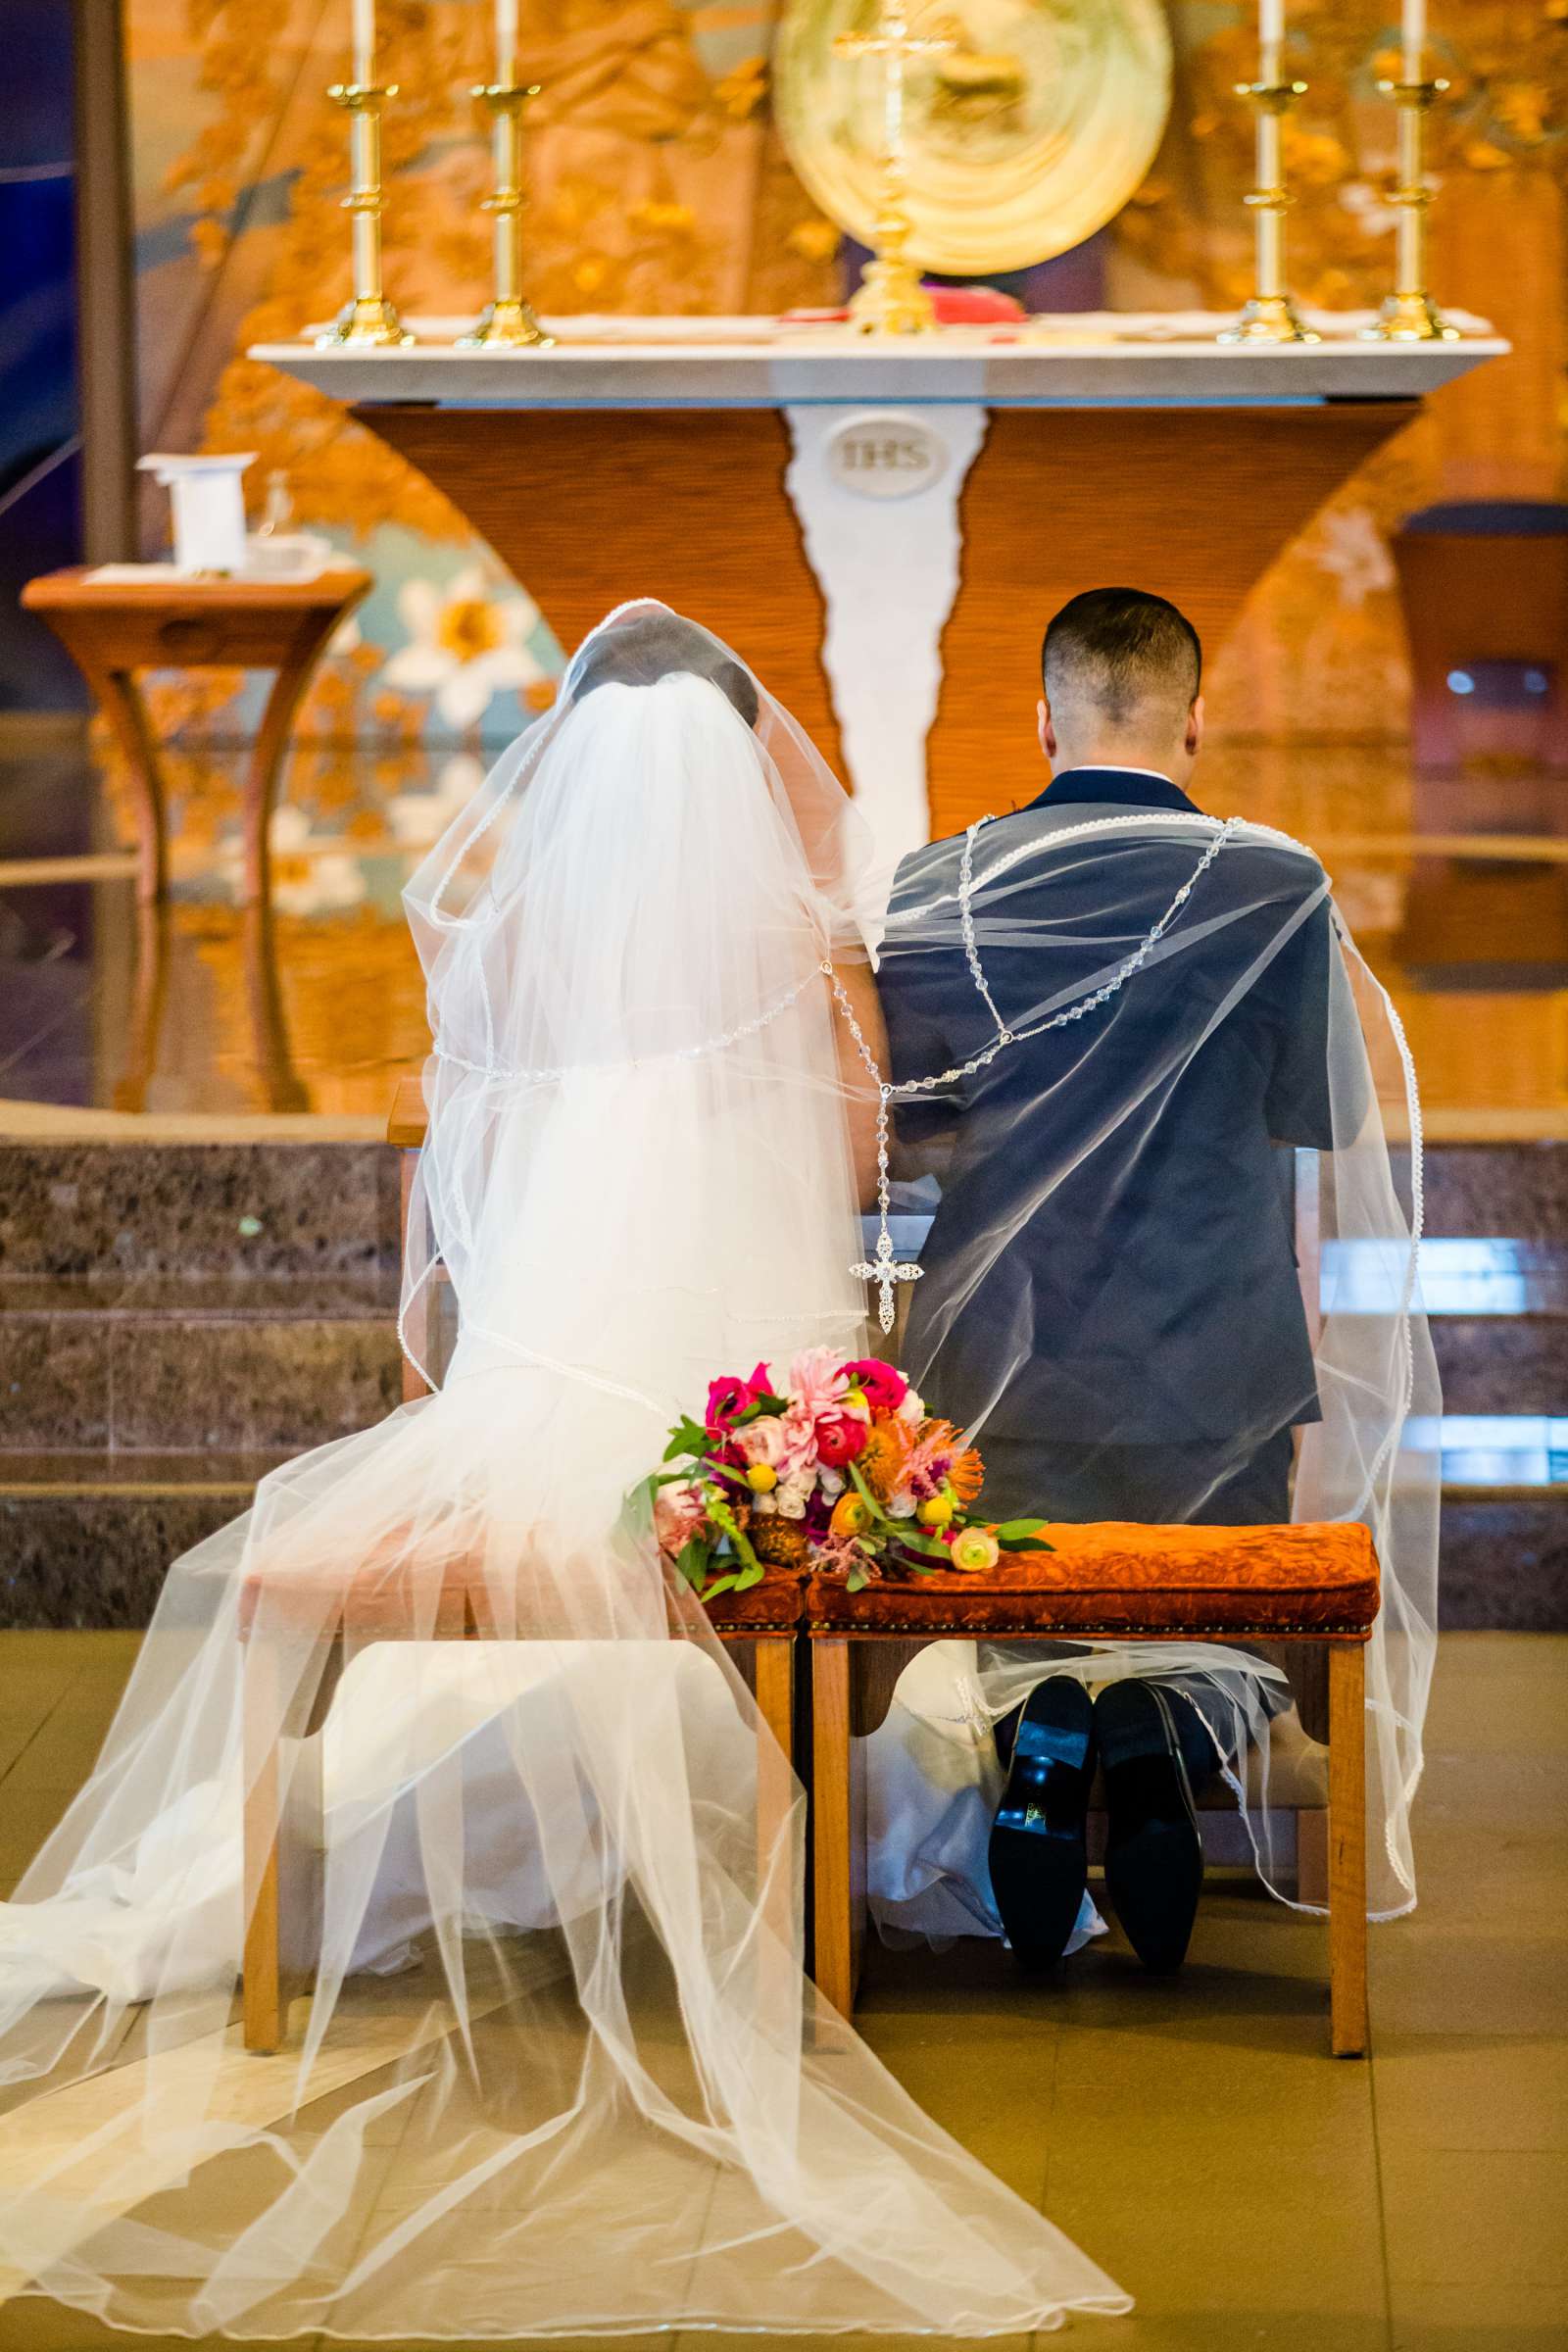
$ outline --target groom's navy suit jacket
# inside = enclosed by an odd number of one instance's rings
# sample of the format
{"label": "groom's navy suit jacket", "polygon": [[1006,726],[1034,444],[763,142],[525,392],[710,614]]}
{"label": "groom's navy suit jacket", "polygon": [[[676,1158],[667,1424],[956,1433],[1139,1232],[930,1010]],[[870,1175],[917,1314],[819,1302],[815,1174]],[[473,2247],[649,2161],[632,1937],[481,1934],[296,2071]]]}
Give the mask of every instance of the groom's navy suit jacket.
{"label": "groom's navy suit jacket", "polygon": [[[1326,1058],[1333,946],[1326,899],[1302,922],[1182,1067],[1156,1119],[1125,1118],[1127,1056],[1085,1054],[1077,1025],[1013,1045],[965,1088],[957,1109],[919,1102],[897,1113],[904,1167],[937,1172],[943,1192],[909,1307],[908,1359],[917,1370],[928,1362],[922,1340],[974,1237],[1004,1232],[1006,1244],[963,1305],[930,1374],[933,1409],[1015,1440],[1087,1445],[1213,1445],[1239,1454],[1319,1412],[1295,1251],[1291,1153],[1275,1147],[1332,1144]],[[897,1080],[959,1064],[994,1033],[959,947],[885,957],[879,980]],[[1026,835],[1064,831],[1102,812],[1197,810],[1175,784],[1137,770],[1067,770],[1034,804],[985,828],[988,858]],[[1276,941],[1295,890],[1303,903],[1322,876],[1292,854],[1242,844],[1223,852],[1203,879],[1204,907],[1249,906],[1260,955]],[[1120,1008],[1120,1045],[1158,1060],[1158,1023],[1188,1018],[1170,992],[1222,993],[1226,982],[1201,947],[1172,958]],[[1088,856],[1041,881],[1040,929],[1094,921],[1100,861]],[[987,982],[1004,1015],[1050,993],[1038,947],[997,947],[984,950]],[[956,879],[957,843],[919,851],[899,869],[893,906]],[[1013,1231],[1032,1166],[1062,1173]],[[1188,842],[1170,848],[1172,883],[1189,877],[1197,853]],[[1229,973],[1249,951],[1226,926]],[[997,1397],[999,1357],[1012,1364],[1004,1394]]]}

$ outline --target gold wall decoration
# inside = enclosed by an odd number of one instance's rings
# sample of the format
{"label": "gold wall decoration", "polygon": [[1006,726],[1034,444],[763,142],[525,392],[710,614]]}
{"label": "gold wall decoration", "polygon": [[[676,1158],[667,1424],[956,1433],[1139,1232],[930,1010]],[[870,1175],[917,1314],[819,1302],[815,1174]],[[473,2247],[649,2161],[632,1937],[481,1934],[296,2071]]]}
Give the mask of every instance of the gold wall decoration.
{"label": "gold wall decoration", "polygon": [[[1171,93],[1171,46],[1162,0],[927,0],[910,13],[910,30],[950,41],[950,48],[909,63],[906,111],[908,252],[922,267],[960,275],[1025,268],[1081,243],[1116,215],[1143,179],[1163,136]],[[862,243],[873,244],[882,187],[885,139],[881,91],[833,53],[841,37],[877,31],[878,0],[792,0],[779,30],[774,63],[774,114],[796,172],[824,212]]]}

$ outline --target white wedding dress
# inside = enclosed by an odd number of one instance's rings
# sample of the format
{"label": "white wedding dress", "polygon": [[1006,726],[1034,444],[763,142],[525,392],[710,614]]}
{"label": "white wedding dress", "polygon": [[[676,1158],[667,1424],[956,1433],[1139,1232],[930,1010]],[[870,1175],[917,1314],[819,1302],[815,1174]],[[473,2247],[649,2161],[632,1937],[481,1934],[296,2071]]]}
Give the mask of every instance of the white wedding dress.
{"label": "white wedding dress", "polygon": [[[431,2340],[704,2328],[980,2335],[1054,2328],[1069,2310],[1119,2313],[1128,2301],[1094,2263],[934,2126],[806,1981],[800,1961],[804,1800],[770,1767],[752,1699],[692,1596],[622,1504],[711,1377],[814,1345],[858,1347],[864,1297],[848,1269],[860,1252],[826,963],[860,954],[861,871],[848,805],[802,736],[720,645],[656,607],[632,607],[586,641],[556,710],[516,745],[410,887],[435,1036],[421,1190],[459,1313],[457,1348],[438,1394],[268,1477],[250,1513],[175,1563],[97,1769],[0,1918],[0,2296],[43,2295],[129,2331]],[[247,2056],[234,2018],[246,1901],[239,1845],[247,1763],[276,1736],[285,1775],[320,1768],[325,1799],[322,1917],[289,2048]],[[484,1639],[438,1640],[459,1569]]]}

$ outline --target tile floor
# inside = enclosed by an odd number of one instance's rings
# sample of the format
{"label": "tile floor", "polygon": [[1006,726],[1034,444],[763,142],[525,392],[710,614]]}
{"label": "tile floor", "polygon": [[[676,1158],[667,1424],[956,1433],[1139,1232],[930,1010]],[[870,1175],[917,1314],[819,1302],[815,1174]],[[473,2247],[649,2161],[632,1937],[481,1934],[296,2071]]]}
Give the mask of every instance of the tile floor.
{"label": "tile floor", "polygon": [[[877,1954],[858,2021],[880,2053],[936,2117],[1091,2251],[1138,2299],[1131,2319],[1076,2322],[1056,2342],[1142,2352],[1568,2352],[1568,1974],[1563,1945],[1568,1851],[1568,1638],[1472,1633],[1443,1643],[1418,1834],[1425,1893],[1419,1914],[1372,1936],[1373,2060],[1335,2064],[1324,2055],[1323,1932],[1233,1884],[1210,1890],[1187,1972],[1172,1984],[1148,1982],[1114,1945],[1084,1954],[1057,1984],[1024,1984],[1000,1952],[963,1946],[944,1956]],[[133,1635],[0,1634],[0,1891],[8,1888],[87,1767],[134,1650]],[[0,2307],[0,2352],[91,2352],[107,2342],[139,2344],[33,2298]],[[769,2340],[694,2333],[674,2352],[735,2352]]]}

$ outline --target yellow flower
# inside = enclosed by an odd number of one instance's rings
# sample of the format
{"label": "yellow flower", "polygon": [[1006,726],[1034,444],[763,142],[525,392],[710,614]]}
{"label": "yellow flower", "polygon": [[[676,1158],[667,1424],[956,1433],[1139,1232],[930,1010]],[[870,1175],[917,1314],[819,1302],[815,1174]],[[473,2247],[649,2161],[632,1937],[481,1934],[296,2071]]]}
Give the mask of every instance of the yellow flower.
{"label": "yellow flower", "polygon": [[1001,1555],[999,1541],[986,1528],[971,1527],[963,1531],[954,1542],[950,1552],[954,1568],[964,1573],[986,1573],[997,1565]]}
{"label": "yellow flower", "polygon": [[863,1497],[854,1491],[847,1491],[836,1502],[830,1522],[831,1532],[836,1536],[844,1538],[857,1538],[866,1533],[872,1524],[872,1514]]}
{"label": "yellow flower", "polygon": [[772,1465],[760,1461],[751,1465],[746,1474],[748,1484],[754,1493],[764,1494],[772,1492],[778,1484],[778,1473]]}
{"label": "yellow flower", "polygon": [[921,1503],[917,1511],[921,1524],[938,1530],[947,1527],[955,1515],[956,1504],[953,1495],[946,1491]]}

